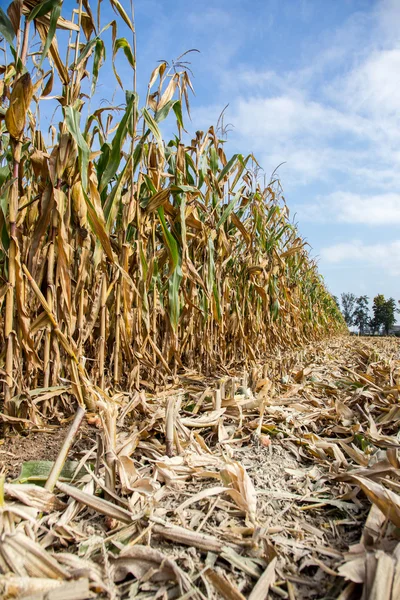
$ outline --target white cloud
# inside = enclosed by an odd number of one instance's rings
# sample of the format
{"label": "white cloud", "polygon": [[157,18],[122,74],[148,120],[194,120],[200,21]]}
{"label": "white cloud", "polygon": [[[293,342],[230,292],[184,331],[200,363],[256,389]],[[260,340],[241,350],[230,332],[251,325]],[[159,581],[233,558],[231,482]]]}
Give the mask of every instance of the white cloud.
{"label": "white cloud", "polygon": [[[337,27],[314,34],[306,26],[292,47],[298,50],[287,58],[285,49],[279,59],[267,54],[265,60],[257,53],[236,53],[234,62],[225,63],[221,69],[215,54],[217,78],[213,94],[215,105],[205,105],[193,109],[193,125],[204,130],[217,119],[224,105],[230,102],[224,118],[235,126],[228,138],[227,152],[253,152],[268,178],[277,165],[284,162],[278,171],[288,203],[315,250],[321,258],[321,270],[328,275],[330,285],[337,295],[346,288],[359,294],[367,292],[371,297],[378,289],[387,295],[395,295],[400,271],[400,240],[394,239],[393,226],[400,225],[400,37],[400,4],[398,0],[375,0],[356,4],[365,10],[351,9],[349,18]],[[305,1],[304,19],[318,23],[316,3]],[[251,32],[243,23],[243,31]],[[321,223],[317,227],[308,223]]]}
{"label": "white cloud", "polygon": [[351,71],[347,77],[342,88],[338,93],[341,99],[345,101],[349,109],[358,113],[380,117],[393,117],[397,120],[397,116],[400,103],[400,49],[394,48],[389,50],[373,51],[362,64]]}
{"label": "white cloud", "polygon": [[[284,187],[321,181],[337,182],[341,175],[352,178],[357,184],[358,189],[363,186],[392,188],[394,184],[400,188],[400,126],[397,132],[391,124],[391,137],[381,130],[381,124],[358,114],[353,114],[338,107],[308,99],[306,92],[293,90],[291,94],[283,93],[270,97],[256,96],[236,98],[230,105],[225,118],[235,126],[229,137],[230,142],[243,152],[254,152],[267,174],[282,162],[287,162],[282,172]],[[220,108],[209,107],[194,111],[194,122],[200,122],[204,129],[218,113]]]}
{"label": "white cloud", "polygon": [[398,33],[400,25],[400,5],[398,0],[381,0],[378,4],[377,11],[377,15],[381,37],[380,40],[380,44],[388,46],[398,44],[399,40]]}
{"label": "white cloud", "polygon": [[359,240],[355,240],[350,242],[333,245],[323,248],[320,253],[322,261],[333,264],[337,264],[344,263],[349,264],[356,263],[362,266],[373,267],[378,267],[392,276],[396,276],[400,274],[400,240],[396,240],[392,242],[388,243],[365,244]]}
{"label": "white cloud", "polygon": [[[362,117],[350,116],[334,107],[308,99],[305,93],[298,90],[289,94],[285,93],[269,97],[262,96],[238,97],[231,103],[226,114],[226,120],[233,124],[234,128],[229,137],[230,146],[234,145],[243,152],[253,152],[268,174],[279,164],[286,161],[284,184],[293,182],[306,184],[313,181],[329,178],[338,171],[350,172],[351,168],[364,167],[367,156],[363,156],[364,150],[355,151],[335,144],[339,136],[355,139],[358,144],[364,143],[366,136],[375,143],[375,134],[368,121]],[[206,128],[212,119],[216,120],[221,108],[216,106],[193,110],[193,119],[196,125]],[[249,71],[248,75],[251,79],[255,75]],[[242,73],[241,77],[245,81],[246,74]]]}
{"label": "white cloud", "polygon": [[[231,102],[225,118],[236,126],[229,141],[242,151],[253,151],[268,175],[279,163],[287,161],[281,172],[285,189],[324,181],[331,183],[335,190],[339,181],[346,177],[346,188],[355,193],[371,193],[375,197],[380,194],[400,190],[400,45],[397,34],[400,24],[400,11],[398,2],[391,0],[381,0],[370,10],[353,13],[352,17],[325,40],[318,39],[310,44],[306,52],[306,66],[292,71],[282,71],[260,68],[244,64],[235,65],[234,72],[224,69],[221,73],[221,89],[225,90]],[[194,121],[199,118],[203,127],[208,126],[214,107],[204,107],[194,114]]]}
{"label": "white cloud", "polygon": [[364,196],[359,194],[345,191],[337,191],[322,199],[315,203],[297,207],[302,219],[309,221],[338,222],[354,224],[377,225],[393,225],[400,224],[400,194],[390,193]]}
{"label": "white cloud", "polygon": [[347,115],[329,106],[308,99],[298,92],[293,92],[289,95],[282,95],[269,98],[256,97],[240,98],[235,107],[235,115],[241,134],[261,137],[268,141],[267,135],[286,140],[305,135],[309,138],[316,139],[328,139],[342,133],[352,133],[360,136],[365,130],[365,123],[363,119]]}

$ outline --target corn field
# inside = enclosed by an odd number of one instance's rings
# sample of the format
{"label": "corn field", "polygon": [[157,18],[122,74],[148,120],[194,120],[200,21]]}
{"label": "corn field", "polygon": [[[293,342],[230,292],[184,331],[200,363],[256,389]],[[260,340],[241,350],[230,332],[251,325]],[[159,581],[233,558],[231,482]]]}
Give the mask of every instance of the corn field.
{"label": "corn field", "polygon": [[[190,136],[187,132],[190,114],[191,72],[183,58],[173,63],[160,62],[151,74],[144,102],[139,99],[136,87],[136,48],[133,10],[115,0],[109,0],[116,19],[103,24],[101,1],[93,12],[87,0],[80,0],[68,19],[61,16],[62,1],[15,0],[0,16],[0,34],[3,38],[0,89],[0,309],[0,342],[5,414],[11,418],[51,412],[52,389],[68,381],[79,404],[93,409],[97,398],[106,399],[111,391],[143,388],[153,391],[186,369],[204,373],[222,373],[234,366],[254,363],[284,348],[293,348],[343,329],[343,320],[290,216],[278,180],[264,182],[258,177],[259,167],[253,155],[226,155],[223,131],[216,126]],[[124,107],[101,104],[97,86],[101,68],[125,93]],[[50,131],[40,128],[41,115],[47,111],[49,97],[59,105]],[[131,79],[123,82],[118,72],[119,56],[131,67]],[[26,391],[41,389],[41,403],[26,402]],[[163,139],[164,120],[177,131],[168,142]],[[130,32],[131,40],[118,35],[121,27]],[[112,60],[106,60],[106,47],[112,47]]]}

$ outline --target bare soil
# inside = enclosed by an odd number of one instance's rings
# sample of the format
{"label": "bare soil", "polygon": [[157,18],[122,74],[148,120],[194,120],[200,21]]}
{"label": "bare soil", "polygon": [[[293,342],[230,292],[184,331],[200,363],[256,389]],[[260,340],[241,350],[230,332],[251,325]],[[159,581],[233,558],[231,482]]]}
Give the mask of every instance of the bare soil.
{"label": "bare soil", "polygon": [[[15,433],[7,434],[0,441],[0,473],[4,474],[7,480],[11,480],[17,478],[20,472],[23,462],[32,460],[43,461],[54,461],[57,457],[69,427],[67,424],[50,430],[27,431],[23,434]],[[95,428],[90,427],[85,424],[79,432],[69,454],[69,460],[75,460],[80,458],[84,450],[92,446],[96,436]]]}

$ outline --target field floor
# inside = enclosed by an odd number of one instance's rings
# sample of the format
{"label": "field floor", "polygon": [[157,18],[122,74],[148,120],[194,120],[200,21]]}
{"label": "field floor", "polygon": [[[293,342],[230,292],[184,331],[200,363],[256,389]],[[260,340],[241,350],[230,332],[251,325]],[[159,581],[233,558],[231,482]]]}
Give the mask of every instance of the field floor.
{"label": "field floor", "polygon": [[[248,375],[252,389],[238,388],[242,374],[238,372],[236,381],[226,375],[220,405],[220,380],[205,379],[188,372],[158,396],[142,393],[116,395],[114,407],[84,418],[70,450],[66,467],[52,492],[43,488],[50,466],[43,461],[55,461],[71,422],[31,428],[22,435],[8,435],[0,445],[0,468],[6,479],[0,494],[0,598],[15,597],[54,600],[94,598],[267,600],[398,600],[400,596],[400,464],[399,445],[400,341],[395,338],[360,338],[348,336],[318,343],[298,352],[266,358],[265,364]],[[165,453],[166,416],[172,452]]]}

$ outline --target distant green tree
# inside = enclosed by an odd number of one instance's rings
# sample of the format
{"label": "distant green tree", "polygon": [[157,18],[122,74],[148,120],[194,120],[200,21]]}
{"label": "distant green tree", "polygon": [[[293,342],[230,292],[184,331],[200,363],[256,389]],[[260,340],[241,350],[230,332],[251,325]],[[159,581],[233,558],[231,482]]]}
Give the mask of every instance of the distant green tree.
{"label": "distant green tree", "polygon": [[385,308],[385,304],[386,300],[383,294],[379,294],[374,297],[372,310],[373,312],[373,316],[370,323],[371,328],[374,334],[376,333],[380,333],[383,327]]}
{"label": "distant green tree", "polygon": [[359,328],[359,334],[364,335],[367,329],[369,321],[369,310],[368,306],[369,298],[365,295],[364,295],[357,298],[355,302],[355,308],[353,314],[353,324]]}
{"label": "distant green tree", "polygon": [[335,303],[338,309],[340,310],[340,306],[339,301],[337,296],[334,295],[332,296]]}
{"label": "distant green tree", "polygon": [[346,323],[349,328],[353,323],[356,298],[355,294],[349,293],[342,293],[341,295],[342,309],[342,313],[344,317]]}
{"label": "distant green tree", "polygon": [[383,322],[385,334],[389,335],[390,330],[396,321],[395,313],[399,311],[396,305],[396,301],[391,297],[386,301],[385,305],[384,318],[384,322]]}
{"label": "distant green tree", "polygon": [[379,294],[374,298],[373,305],[373,317],[371,321],[371,326],[375,332],[381,333],[383,331],[388,336],[390,329],[396,321],[395,313],[400,311],[396,306],[396,302],[392,297],[386,300],[383,294]]}

